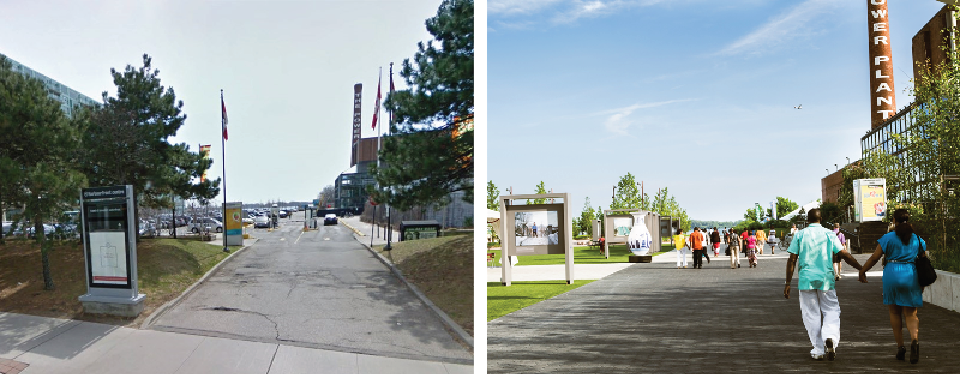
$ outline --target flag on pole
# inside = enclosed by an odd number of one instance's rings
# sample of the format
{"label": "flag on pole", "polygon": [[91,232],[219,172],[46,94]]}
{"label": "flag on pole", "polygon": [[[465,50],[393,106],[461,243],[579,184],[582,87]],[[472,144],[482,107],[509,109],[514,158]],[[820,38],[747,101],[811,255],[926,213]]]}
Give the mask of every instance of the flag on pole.
{"label": "flag on pole", "polygon": [[224,140],[228,140],[228,129],[227,131],[228,120],[227,113],[223,99],[223,97],[221,97],[222,111],[222,135]]}
{"label": "flag on pole", "polygon": [[[393,67],[393,63],[391,61],[390,66],[390,84],[389,91],[391,95],[392,95],[395,89],[393,78],[392,67]],[[391,110],[390,117],[390,121],[391,127],[395,122],[395,116],[393,112]]]}
{"label": "flag on pole", "polygon": [[378,89],[377,98],[375,102],[375,107],[373,117],[372,125],[372,129],[376,129],[377,127],[378,115],[381,97],[380,88],[381,81],[382,80],[378,79]]}

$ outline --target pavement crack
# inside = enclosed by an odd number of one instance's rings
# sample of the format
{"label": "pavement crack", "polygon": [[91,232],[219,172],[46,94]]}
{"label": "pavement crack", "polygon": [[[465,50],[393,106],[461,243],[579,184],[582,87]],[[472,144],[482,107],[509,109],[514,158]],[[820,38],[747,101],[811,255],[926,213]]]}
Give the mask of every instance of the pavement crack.
{"label": "pavement crack", "polygon": [[277,354],[278,353],[280,344],[277,344],[275,350],[275,351],[272,357],[266,373],[267,374],[271,373],[272,365],[274,364]]}
{"label": "pavement crack", "polygon": [[186,359],[188,359],[193,356],[193,355],[206,339],[207,338],[203,338],[191,352],[178,367],[173,373],[179,373],[180,368],[186,363]]}

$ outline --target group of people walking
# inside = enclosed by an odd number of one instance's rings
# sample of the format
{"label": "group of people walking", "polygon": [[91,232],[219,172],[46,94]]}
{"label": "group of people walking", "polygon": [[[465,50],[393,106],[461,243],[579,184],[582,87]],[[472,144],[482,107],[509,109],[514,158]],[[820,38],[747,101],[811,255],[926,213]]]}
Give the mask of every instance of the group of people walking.
{"label": "group of people walking", "polygon": [[674,240],[674,245],[677,252],[677,268],[686,268],[688,264],[686,258],[688,249],[692,252],[693,268],[701,270],[704,257],[710,263],[709,253],[711,248],[715,257],[719,257],[721,244],[727,244],[732,268],[740,268],[740,252],[742,251],[749,262],[749,267],[757,267],[757,253],[762,254],[765,243],[769,244],[771,249],[771,255],[774,251],[776,243],[767,237],[763,230],[749,231],[745,230],[738,235],[732,228],[725,230],[719,230],[716,226],[712,229],[695,227],[689,237],[682,228],[677,230]]}
{"label": "group of people walking", "polygon": [[886,258],[883,274],[883,304],[888,306],[889,319],[897,347],[895,359],[906,360],[906,351],[902,331],[902,319],[904,319],[911,338],[910,353],[910,362],[915,365],[919,360],[919,346],[918,337],[919,323],[917,312],[922,305],[922,288],[919,284],[915,261],[921,257],[925,257],[925,242],[915,234],[907,211],[902,209],[894,211],[895,230],[882,236],[874,253],[862,266],[844,247],[836,233],[821,226],[821,209],[811,209],[807,215],[811,223],[809,227],[799,231],[787,250],[790,255],[786,267],[786,281],[784,287],[784,297],[789,300],[792,280],[795,268],[799,277],[797,286],[803,321],[813,348],[810,353],[814,360],[834,360],[840,340],[840,309],[835,287],[839,272],[832,262],[836,256],[859,270],[859,282],[867,283],[866,274],[882,257]]}
{"label": "group of people walking", "polygon": [[[862,265],[846,250],[845,239],[839,228],[827,229],[821,223],[821,209],[812,209],[807,214],[810,225],[801,231],[794,226],[791,230],[791,240],[786,251],[790,254],[786,267],[786,280],[783,293],[786,299],[790,298],[792,281],[795,271],[799,278],[797,286],[802,318],[813,348],[809,353],[814,360],[834,360],[840,341],[840,309],[835,287],[840,278],[840,262],[844,261],[859,270],[859,282],[867,283],[866,273],[883,258],[883,304],[888,306],[889,320],[897,347],[895,359],[906,360],[906,347],[902,331],[904,323],[910,336],[910,362],[916,364],[919,360],[919,321],[917,313],[922,304],[922,289],[917,276],[916,259],[926,257],[925,242],[915,234],[907,210],[900,209],[893,213],[895,229],[882,237],[871,257]],[[687,268],[686,249],[692,250],[693,268],[702,269],[703,257],[710,261],[707,249],[712,245],[714,256],[719,256],[719,245],[724,241],[728,246],[731,268],[740,268],[739,252],[744,251],[751,267],[757,267],[757,254],[767,241],[762,231],[737,233],[732,229],[720,232],[716,227],[708,233],[707,228],[695,228],[688,237],[681,228],[673,238],[677,251],[677,268]]]}

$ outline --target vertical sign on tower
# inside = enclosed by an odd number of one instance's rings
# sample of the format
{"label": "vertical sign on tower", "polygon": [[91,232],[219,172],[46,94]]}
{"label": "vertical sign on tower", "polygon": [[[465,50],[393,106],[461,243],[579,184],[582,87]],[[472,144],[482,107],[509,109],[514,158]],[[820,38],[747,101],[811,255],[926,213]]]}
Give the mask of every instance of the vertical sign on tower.
{"label": "vertical sign on tower", "polygon": [[354,96],[353,129],[352,144],[351,148],[352,152],[350,166],[352,167],[356,165],[358,157],[358,147],[361,137],[361,98],[362,84],[358,83],[354,85]]}
{"label": "vertical sign on tower", "polygon": [[[210,149],[211,145],[200,145],[200,153],[203,158],[203,159],[208,160],[210,159]],[[203,169],[205,170],[202,172],[201,181],[201,182],[206,180],[206,175],[207,169]]]}
{"label": "vertical sign on tower", "polygon": [[896,112],[894,84],[893,80],[892,57],[889,33],[889,26],[886,0],[867,0],[868,13],[870,73],[871,101],[871,128],[879,127],[883,122]]}

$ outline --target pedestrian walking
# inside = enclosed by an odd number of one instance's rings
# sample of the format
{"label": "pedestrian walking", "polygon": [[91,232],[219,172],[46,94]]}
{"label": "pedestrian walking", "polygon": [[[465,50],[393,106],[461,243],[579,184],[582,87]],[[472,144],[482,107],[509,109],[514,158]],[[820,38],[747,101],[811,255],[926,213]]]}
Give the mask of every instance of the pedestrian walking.
{"label": "pedestrian walking", "polygon": [[906,209],[894,210],[893,217],[896,224],[895,230],[882,236],[874,253],[860,270],[859,279],[863,284],[867,282],[865,273],[871,269],[882,256],[886,255],[887,263],[883,270],[883,303],[888,306],[889,319],[898,348],[895,357],[899,360],[905,360],[905,349],[902,333],[901,317],[905,317],[907,329],[911,337],[910,362],[915,365],[919,359],[918,329],[919,331],[918,309],[923,306],[922,295],[923,288],[919,284],[915,260],[920,257],[926,257],[925,241],[915,234],[912,226],[909,222],[910,216]]}
{"label": "pedestrian walking", "polygon": [[678,228],[677,233],[674,237],[674,245],[676,249],[677,253],[677,267],[678,269],[687,267],[686,252],[686,236],[682,228]]}
{"label": "pedestrian walking", "polygon": [[535,222],[532,225],[532,234],[534,238],[538,237],[537,226]]}
{"label": "pedestrian walking", "polygon": [[728,246],[728,251],[730,254],[731,269],[740,268],[739,250],[741,246],[741,238],[736,234],[732,228],[729,231],[729,238],[727,242]]}
{"label": "pedestrian walking", "polygon": [[[709,251],[710,241],[710,237],[708,233],[708,228],[701,228],[701,235],[703,236],[702,255],[706,259],[709,264],[710,262]],[[702,259],[701,261],[701,267],[702,269]]]}
{"label": "pedestrian walking", "polygon": [[766,241],[766,236],[765,231],[761,229],[756,231],[756,242],[757,250],[759,254],[763,254],[764,249],[764,245]]}
{"label": "pedestrian walking", "polygon": [[800,304],[803,321],[813,348],[810,352],[812,359],[821,360],[825,357],[829,360],[834,360],[840,339],[840,308],[835,286],[832,264],[832,256],[839,253],[843,260],[860,270],[861,266],[850,253],[843,249],[835,235],[821,226],[821,209],[811,209],[807,215],[811,225],[798,232],[787,251],[791,254],[786,266],[786,282],[784,288],[784,298],[789,299],[792,279],[795,267],[798,274],[798,288]]}
{"label": "pedestrian walking", "polygon": [[798,231],[798,227],[797,229],[796,224],[792,224],[791,232],[790,232],[792,236],[795,236],[797,233]]}
{"label": "pedestrian walking", "polygon": [[[834,255],[833,260],[833,264],[835,271],[835,280],[837,281],[841,279],[841,272],[842,266],[840,258],[838,255]],[[846,242],[844,234],[840,230],[839,226],[835,225],[833,229],[833,232],[837,237],[840,242],[842,247],[846,248]]]}
{"label": "pedestrian walking", "polygon": [[721,242],[721,235],[717,227],[714,227],[712,232],[711,235],[711,240],[715,257],[719,257],[719,250]]}
{"label": "pedestrian walking", "polygon": [[746,256],[749,262],[749,268],[756,268],[758,264],[757,263],[757,254],[756,250],[757,242],[755,231],[751,231],[745,239],[744,239],[746,251]]}
{"label": "pedestrian walking", "polygon": [[725,249],[725,256],[731,256],[731,239],[732,229],[728,229],[724,228],[722,232],[724,236],[724,241],[727,245]]}
{"label": "pedestrian walking", "polygon": [[702,233],[699,232],[699,228],[695,227],[689,238],[689,244],[693,252],[694,269],[702,269],[703,257],[704,250],[703,249],[703,243],[704,239]]}

